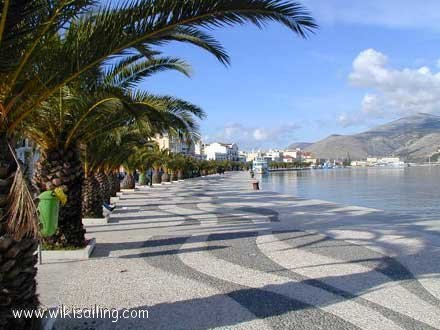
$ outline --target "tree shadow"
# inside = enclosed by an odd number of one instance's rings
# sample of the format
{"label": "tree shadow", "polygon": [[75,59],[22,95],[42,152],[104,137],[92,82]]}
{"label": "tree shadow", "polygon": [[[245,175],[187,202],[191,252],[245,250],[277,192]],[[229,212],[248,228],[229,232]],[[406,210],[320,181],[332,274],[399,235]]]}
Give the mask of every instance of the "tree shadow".
{"label": "tree shadow", "polygon": [[[440,272],[440,250],[438,238],[440,234],[437,230],[424,224],[422,219],[416,217],[393,214],[377,210],[345,206],[319,201],[306,205],[300,204],[304,199],[292,198],[274,193],[253,193],[245,190],[228,193],[226,197],[210,203],[215,206],[209,213],[225,215],[225,221],[229,212],[240,211],[277,218],[282,224],[292,229],[281,230],[274,232],[286,234],[295,233],[313,240],[296,243],[299,236],[282,238],[292,246],[286,250],[305,249],[319,255],[331,255],[331,243],[337,241],[347,250],[353,249],[357,246],[383,254],[380,258],[366,258],[351,262],[356,263],[375,263],[371,271],[340,276],[329,276],[278,285],[268,285],[262,288],[245,288],[231,291],[224,294],[201,298],[188,299],[169,303],[162,303],[147,307],[151,316],[148,320],[142,321],[146,328],[159,329],[206,329],[214,327],[231,326],[259,318],[264,319],[299,311],[313,311],[315,308],[299,300],[289,298],[276,292],[299,291],[304,285],[319,288],[334,295],[316,297],[316,307],[326,307],[345,300],[355,300],[368,292],[379,290],[385,285],[395,282],[433,306],[440,306],[438,298],[434,296],[417,281],[421,278],[438,279]],[[140,248],[169,247],[161,251],[150,251],[120,257],[129,259],[142,258],[168,257],[182,253],[211,251],[207,248],[179,249],[174,245],[184,243],[189,236],[155,239],[144,242],[116,243],[98,243],[95,257],[108,256],[111,251]],[[209,235],[216,231],[231,231],[257,229],[262,228],[255,224],[236,224],[221,221],[217,226],[200,228],[197,235],[192,237],[193,242],[205,241],[205,235]],[[408,327],[428,329],[429,325],[385,308],[385,315],[403,326]],[[245,231],[227,239],[241,239],[255,236],[255,231]],[[231,313],[231,299],[236,303],[235,307],[244,307],[246,311],[242,313]],[[221,189],[204,193],[210,197],[222,197],[225,191]],[[226,236],[210,235],[210,241],[224,241]],[[180,203],[150,204],[152,205],[192,205],[196,202]],[[226,250],[225,246],[217,244],[213,246],[212,252]],[[222,203],[240,203],[240,206],[226,206]],[[330,266],[339,264],[335,262],[317,266]],[[314,237],[313,231],[321,233],[321,237]],[[188,196],[197,195],[194,190],[188,192]],[[344,257],[335,255],[335,259],[341,258],[341,265]],[[166,216],[159,218],[165,223]],[[312,324],[320,320],[309,320]],[[295,268],[284,270],[294,272]],[[347,324],[335,323],[342,327]],[[280,205],[281,200],[287,205]],[[377,277],[377,273],[385,275]],[[410,287],[416,282],[416,286]]]}
{"label": "tree shadow", "polygon": [[[315,301],[313,305],[292,297],[295,292],[304,291],[304,286],[317,286],[313,281],[306,280],[299,282],[293,281],[281,284],[266,285],[260,288],[242,288],[223,293],[208,296],[142,306],[129,309],[127,315],[142,315],[139,311],[148,311],[148,318],[142,318],[116,319],[116,314],[108,315],[104,318],[80,319],[59,319],[56,323],[56,328],[83,329],[87,328],[106,329],[196,329],[200,330],[235,326],[256,320],[264,323],[266,327],[285,329],[355,329],[356,325],[344,319],[322,309],[323,308],[349,300],[359,302],[354,295],[340,291],[332,290],[325,286],[319,286],[326,290],[335,291],[336,294],[323,295],[319,297],[310,297],[310,301]],[[431,326],[420,320],[413,319],[406,315],[382,307],[380,311],[392,322],[405,328],[420,329],[435,329]],[[338,281],[344,283],[349,276],[352,281],[353,275],[339,277]],[[288,323],[284,318],[289,314]],[[248,325],[251,329],[256,327],[257,322],[254,326]]]}

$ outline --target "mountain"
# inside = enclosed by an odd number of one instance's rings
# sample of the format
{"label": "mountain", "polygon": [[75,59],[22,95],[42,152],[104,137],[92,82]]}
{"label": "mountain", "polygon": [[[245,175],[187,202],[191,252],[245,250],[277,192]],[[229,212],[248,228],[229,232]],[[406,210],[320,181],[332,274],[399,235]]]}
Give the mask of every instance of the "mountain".
{"label": "mountain", "polygon": [[351,159],[364,159],[368,156],[389,156],[393,155],[398,156],[405,160],[414,161],[426,161],[427,157],[438,151],[440,147],[440,116],[421,113],[411,116],[402,118],[359,134],[349,135],[332,135],[315,143],[309,145],[304,149],[313,153],[316,157],[323,158],[346,158],[348,154]]}
{"label": "mountain", "polygon": [[290,150],[292,149],[301,148],[299,149],[304,149],[313,144],[314,143],[306,142],[297,142],[290,144],[286,149]]}

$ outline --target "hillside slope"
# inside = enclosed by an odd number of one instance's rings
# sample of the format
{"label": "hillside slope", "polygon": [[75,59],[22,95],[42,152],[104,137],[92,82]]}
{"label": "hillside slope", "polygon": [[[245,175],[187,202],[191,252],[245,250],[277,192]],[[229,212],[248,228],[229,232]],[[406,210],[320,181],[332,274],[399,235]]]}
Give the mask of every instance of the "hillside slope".
{"label": "hillside slope", "polygon": [[387,124],[382,125],[365,132],[353,135],[332,135],[322,140],[307,146],[305,150],[310,151],[316,156],[322,158],[346,158],[348,153],[351,159],[362,159],[368,156],[386,156],[397,155],[405,160],[416,161],[425,161],[427,157],[437,151],[440,147],[440,116],[425,114],[419,114],[402,118]]}

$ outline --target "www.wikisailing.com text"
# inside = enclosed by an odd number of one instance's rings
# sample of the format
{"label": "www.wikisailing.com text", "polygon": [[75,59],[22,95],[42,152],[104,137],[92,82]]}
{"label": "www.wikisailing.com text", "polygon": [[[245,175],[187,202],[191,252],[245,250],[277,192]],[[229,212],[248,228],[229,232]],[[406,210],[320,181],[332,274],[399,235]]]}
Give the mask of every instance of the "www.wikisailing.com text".
{"label": "www.wikisailing.com text", "polygon": [[87,308],[74,308],[76,307],[69,308],[63,305],[56,308],[51,308],[46,310],[38,309],[33,310],[31,309],[21,309],[13,310],[13,318],[39,318],[41,319],[46,318],[77,319],[102,319],[106,318],[110,319],[113,323],[117,322],[121,319],[149,319],[149,314],[148,310],[138,309],[127,309],[105,308],[97,305]]}

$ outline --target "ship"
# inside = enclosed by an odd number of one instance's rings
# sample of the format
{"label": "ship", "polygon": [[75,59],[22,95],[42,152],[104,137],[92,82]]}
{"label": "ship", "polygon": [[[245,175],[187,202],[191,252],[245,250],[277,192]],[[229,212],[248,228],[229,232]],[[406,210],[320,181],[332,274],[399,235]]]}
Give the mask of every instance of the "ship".
{"label": "ship", "polygon": [[254,173],[261,174],[269,173],[268,172],[269,170],[267,161],[263,158],[261,157],[257,157],[253,162],[253,166],[252,168]]}

